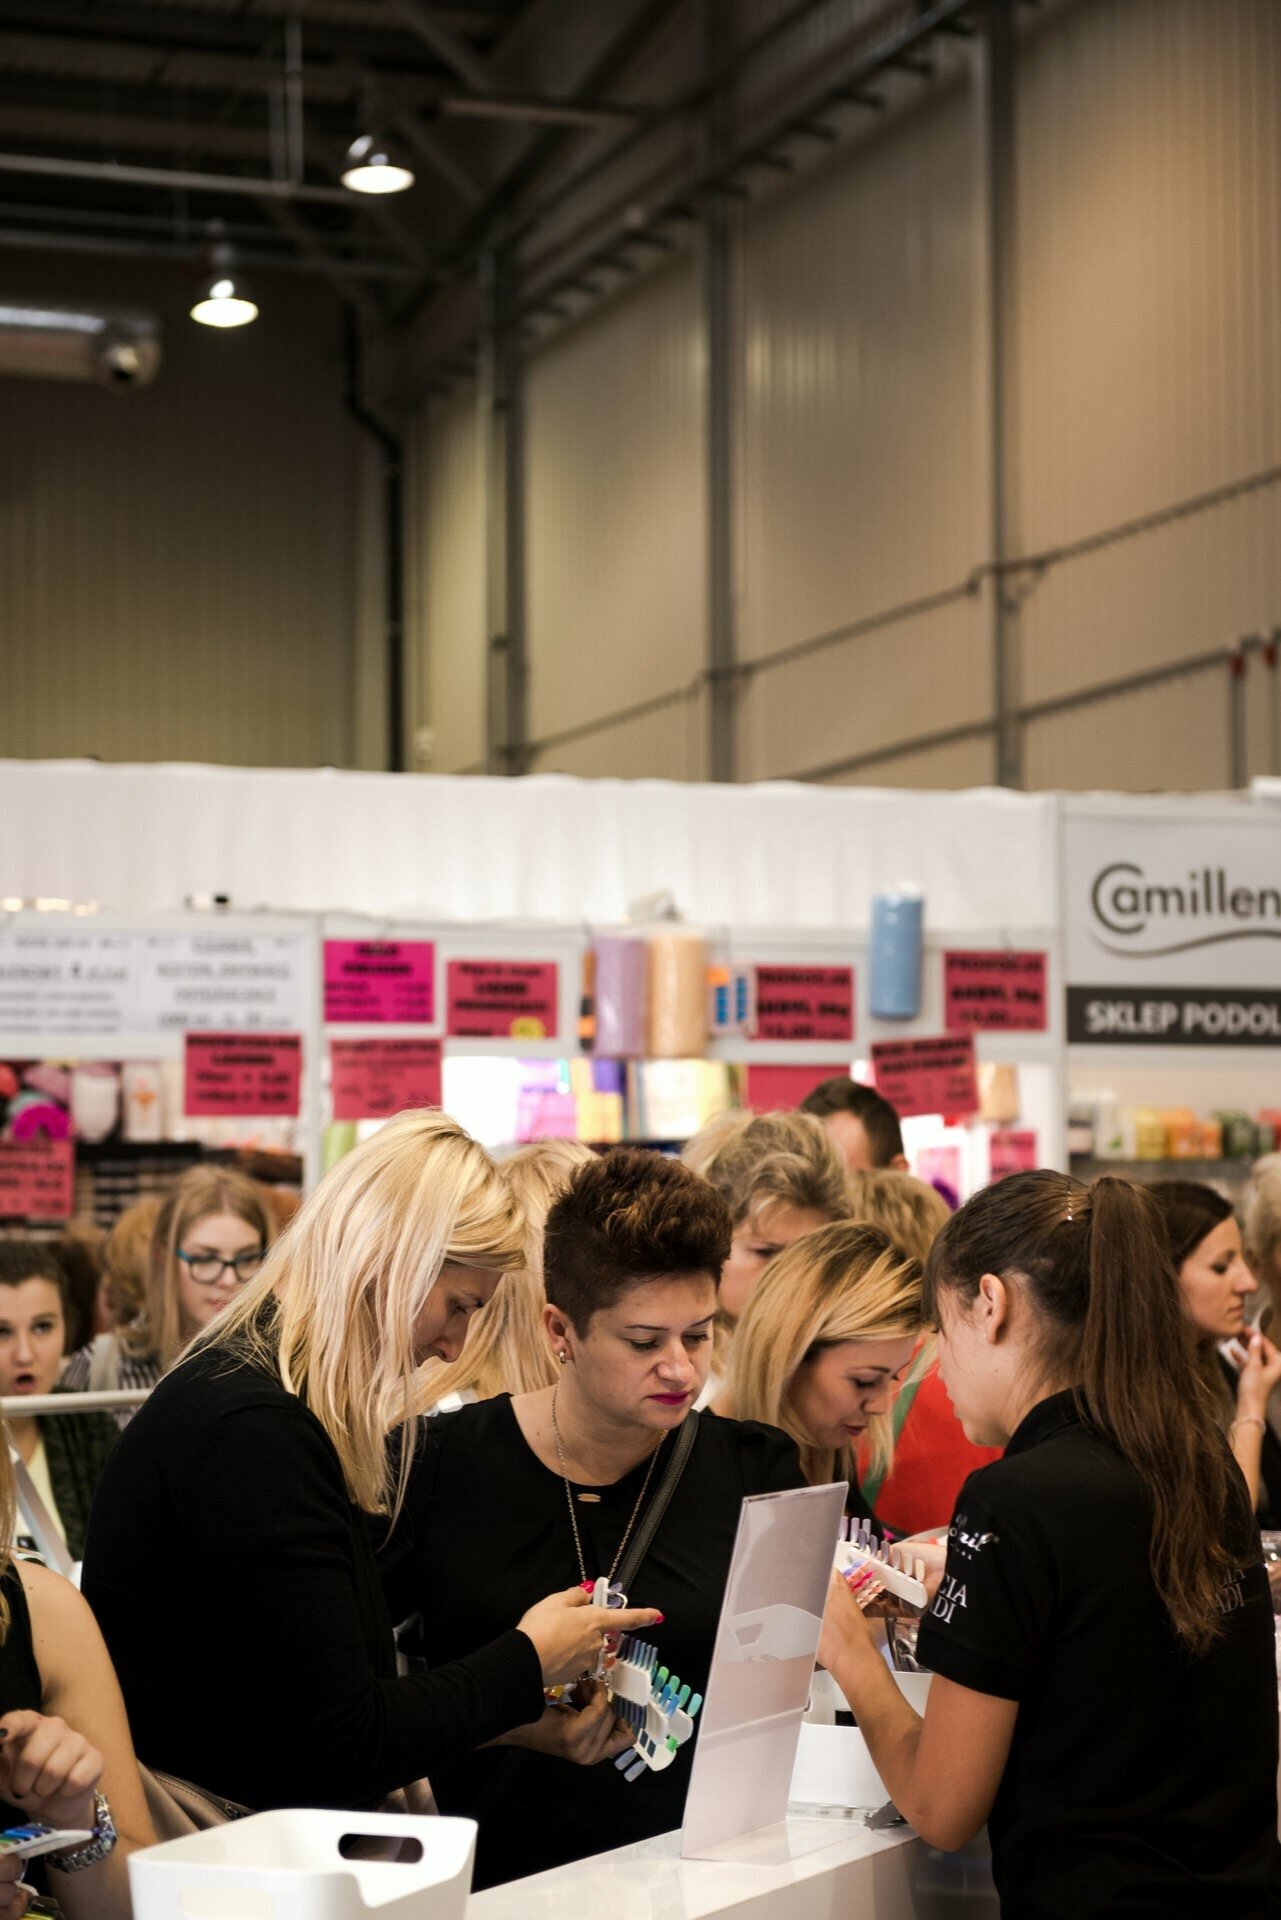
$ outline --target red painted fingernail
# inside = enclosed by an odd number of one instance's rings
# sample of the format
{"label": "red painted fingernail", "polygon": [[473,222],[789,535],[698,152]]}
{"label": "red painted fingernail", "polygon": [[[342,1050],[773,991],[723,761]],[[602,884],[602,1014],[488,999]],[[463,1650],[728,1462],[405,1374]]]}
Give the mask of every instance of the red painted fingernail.
{"label": "red painted fingernail", "polygon": [[654,1625],[655,1624],[664,1624],[665,1616],[661,1613],[657,1613]]}
{"label": "red painted fingernail", "polygon": [[593,1592],[595,1583],[589,1580],[581,1583],[580,1590],[589,1594]]}

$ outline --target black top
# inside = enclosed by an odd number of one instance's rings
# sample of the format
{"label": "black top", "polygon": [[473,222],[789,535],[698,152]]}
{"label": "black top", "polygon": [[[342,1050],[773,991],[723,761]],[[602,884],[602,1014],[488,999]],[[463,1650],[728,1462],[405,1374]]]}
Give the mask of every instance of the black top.
{"label": "black top", "polygon": [[68,1549],[74,1561],[83,1557],[88,1518],[97,1483],[120,1433],[116,1422],[109,1414],[92,1412],[39,1418],[36,1423],[44,1445],[49,1478]]}
{"label": "black top", "polygon": [[988,1825],[1003,1920],[1089,1920],[1090,1916],[1256,1920],[1281,1913],[1281,1853],[1277,1840],[1277,1702],[1272,1609],[1255,1530],[1241,1498],[1238,1577],[1223,1590],[1224,1635],[1205,1656],[1194,1660],[1178,1642],[1151,1575],[1151,1505],[1136,1471],[1110,1444],[1083,1424],[1070,1391],[1047,1398],[1028,1413],[1002,1459],[968,1476],[950,1530],[945,1577],[918,1637],[921,1663],[963,1687],[1020,1703],[1013,1744]]}
{"label": "black top", "polygon": [[349,1503],[337,1453],[318,1420],[273,1377],[220,1353],[202,1353],[168,1373],[125,1431],[103,1475],[90,1519],[83,1588],[102,1628],[121,1683],[140,1759],[259,1810],[290,1806],[369,1808],[396,1787],[434,1770],[444,1758],[540,1716],[542,1673],[531,1640],[515,1630],[471,1636],[463,1658],[433,1674],[397,1677],[392,1635],[366,1517]]}
{"label": "black top", "polygon": [[[496,1633],[537,1599],[580,1581],[563,1480],[539,1461],[522,1434],[507,1395],[432,1419],[423,1463],[415,1472],[415,1532],[428,1543],[421,1565],[424,1648],[432,1666],[455,1660],[474,1643]],[[610,1761],[590,1769],[527,1751],[498,1748],[433,1771],[432,1781],[442,1812],[471,1814],[481,1822],[474,1885],[478,1889],[677,1828],[681,1823],[693,1748],[691,1740],[668,1770],[627,1783]],[[756,1423],[702,1418],[684,1472],[629,1595],[633,1604],[661,1610],[666,1624],[651,1631],[662,1663],[701,1694],[705,1687],[743,1497],[805,1485],[794,1444],[777,1430]],[[608,1573],[644,1480],[647,1461],[610,1487],[574,1488],[601,1496],[575,1506],[589,1578]],[[672,1441],[655,1467],[656,1486]]]}
{"label": "black top", "polygon": [[[16,1566],[11,1563],[0,1578],[0,1585],[9,1613],[8,1626],[0,1646],[0,1716],[19,1710],[43,1711],[43,1687],[33,1648],[32,1629],[25,1589]],[[29,1824],[33,1816],[0,1801],[0,1826],[5,1828]],[[30,1869],[39,1863],[32,1862],[24,1873],[24,1878],[31,1879]]]}

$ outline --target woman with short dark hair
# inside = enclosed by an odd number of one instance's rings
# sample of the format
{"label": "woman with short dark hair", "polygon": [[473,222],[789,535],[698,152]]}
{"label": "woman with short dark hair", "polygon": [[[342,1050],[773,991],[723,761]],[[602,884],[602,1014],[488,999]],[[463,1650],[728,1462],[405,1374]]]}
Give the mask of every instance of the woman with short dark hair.
{"label": "woman with short dark hair", "polygon": [[[665,1617],[652,1636],[663,1664],[700,1692],[706,1683],[742,1498],[804,1484],[795,1445],[781,1433],[756,1423],[700,1417],[692,1410],[707,1376],[719,1275],[729,1250],[732,1220],[721,1196],[681,1164],[641,1149],[620,1149],[580,1169],[548,1215],[544,1241],[545,1333],[558,1375],[552,1388],[469,1406],[435,1420],[412,1489],[427,1661],[443,1665],[514,1621],[532,1594],[553,1585],[615,1578],[650,1507],[665,1490],[683,1430],[693,1420],[692,1444],[648,1549],[630,1577],[630,1594]],[[441,1811],[470,1814],[480,1821],[475,1886],[493,1885],[680,1826],[693,1744],[683,1747],[667,1769],[628,1783],[612,1764],[631,1744],[603,1688],[586,1686],[576,1709],[551,1704],[540,1722],[504,1737],[504,1742],[432,1772]]]}

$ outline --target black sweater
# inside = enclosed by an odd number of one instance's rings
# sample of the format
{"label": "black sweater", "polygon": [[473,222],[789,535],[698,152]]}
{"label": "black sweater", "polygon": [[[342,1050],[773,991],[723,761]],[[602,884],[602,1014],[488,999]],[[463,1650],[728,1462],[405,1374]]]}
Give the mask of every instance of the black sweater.
{"label": "black sweater", "polygon": [[541,1671],[532,1641],[513,1629],[429,1674],[397,1677],[392,1629],[371,1545],[372,1523],[349,1502],[337,1454],[319,1421],[272,1377],[221,1354],[202,1354],[166,1376],[123,1434],[102,1478],[90,1519],[83,1584],[119,1674],[138,1754],[143,1761],[259,1810],[293,1806],[367,1808],[392,1790],[543,1712]]}

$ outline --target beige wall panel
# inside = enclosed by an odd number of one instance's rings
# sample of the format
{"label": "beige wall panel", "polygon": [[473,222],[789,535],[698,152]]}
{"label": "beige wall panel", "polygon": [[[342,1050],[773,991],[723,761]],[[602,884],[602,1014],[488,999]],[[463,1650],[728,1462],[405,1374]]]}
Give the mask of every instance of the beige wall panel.
{"label": "beige wall panel", "polygon": [[704,372],[694,267],[687,260],[600,309],[531,359],[527,379],[527,603],[531,735],[535,740],[689,682],[700,670],[705,620],[705,516],[701,449]]}
{"label": "beige wall panel", "polygon": [[657,779],[692,782],[704,778],[704,738],[707,721],[702,696],[671,705],[661,711],[552,748],[540,755],[531,771],[539,773],[559,772],[584,778]]}
{"label": "beige wall panel", "polygon": [[981,603],[975,599],[937,615],[903,623],[888,631],[841,644],[753,676],[747,683],[739,703],[740,777],[747,779],[804,777],[849,757],[939,730],[987,718],[990,713],[989,645],[987,619]]}
{"label": "beige wall panel", "polygon": [[1223,669],[1184,675],[1166,684],[1030,723],[1026,733],[1027,787],[1035,789],[1150,791],[1163,790],[1221,790],[1230,784],[1228,677]]}
{"label": "beige wall panel", "polygon": [[916,790],[973,788],[993,784],[995,771],[995,755],[991,740],[979,738],[899,756],[858,772],[837,776],[825,784],[907,788]]}
{"label": "beige wall panel", "polygon": [[356,605],[356,475],[362,438],[343,409],[337,305],[327,290],[295,279],[261,280],[261,320],[239,333],[219,333],[189,321],[190,281],[185,272],[137,263],[8,254],[6,292],[150,308],[163,319],[165,360],[153,386],[124,396],[76,383],[0,378],[0,627],[7,673],[0,713],[0,756],[97,756],[111,760],[175,759],[273,766],[352,762]]}
{"label": "beige wall panel", "polygon": [[411,748],[410,764],[421,770],[455,772],[483,765],[486,751],[485,590],[482,464],[475,389],[469,383],[420,414],[411,435],[409,641],[414,734],[426,729],[434,741],[430,761]]}
{"label": "beige wall panel", "polygon": [[[742,359],[737,434],[739,645],[749,658],[964,580],[980,555],[982,520],[971,121],[969,97],[957,94],[924,114],[891,125],[880,140],[843,157],[744,216],[741,229]],[[884,642],[859,654],[859,684],[875,701],[878,678],[898,679],[897,647]],[[916,732],[948,722],[950,713],[924,680],[916,693]]]}
{"label": "beige wall panel", "polygon": [[[1281,11],[1272,0],[1092,0],[1064,8],[1026,37],[1019,82],[1017,453],[1019,545],[1032,551],[1078,540],[1281,462]],[[1032,595],[1023,617],[1022,697],[1032,700],[1225,643],[1281,616],[1281,490],[1272,488],[1056,568]]]}

